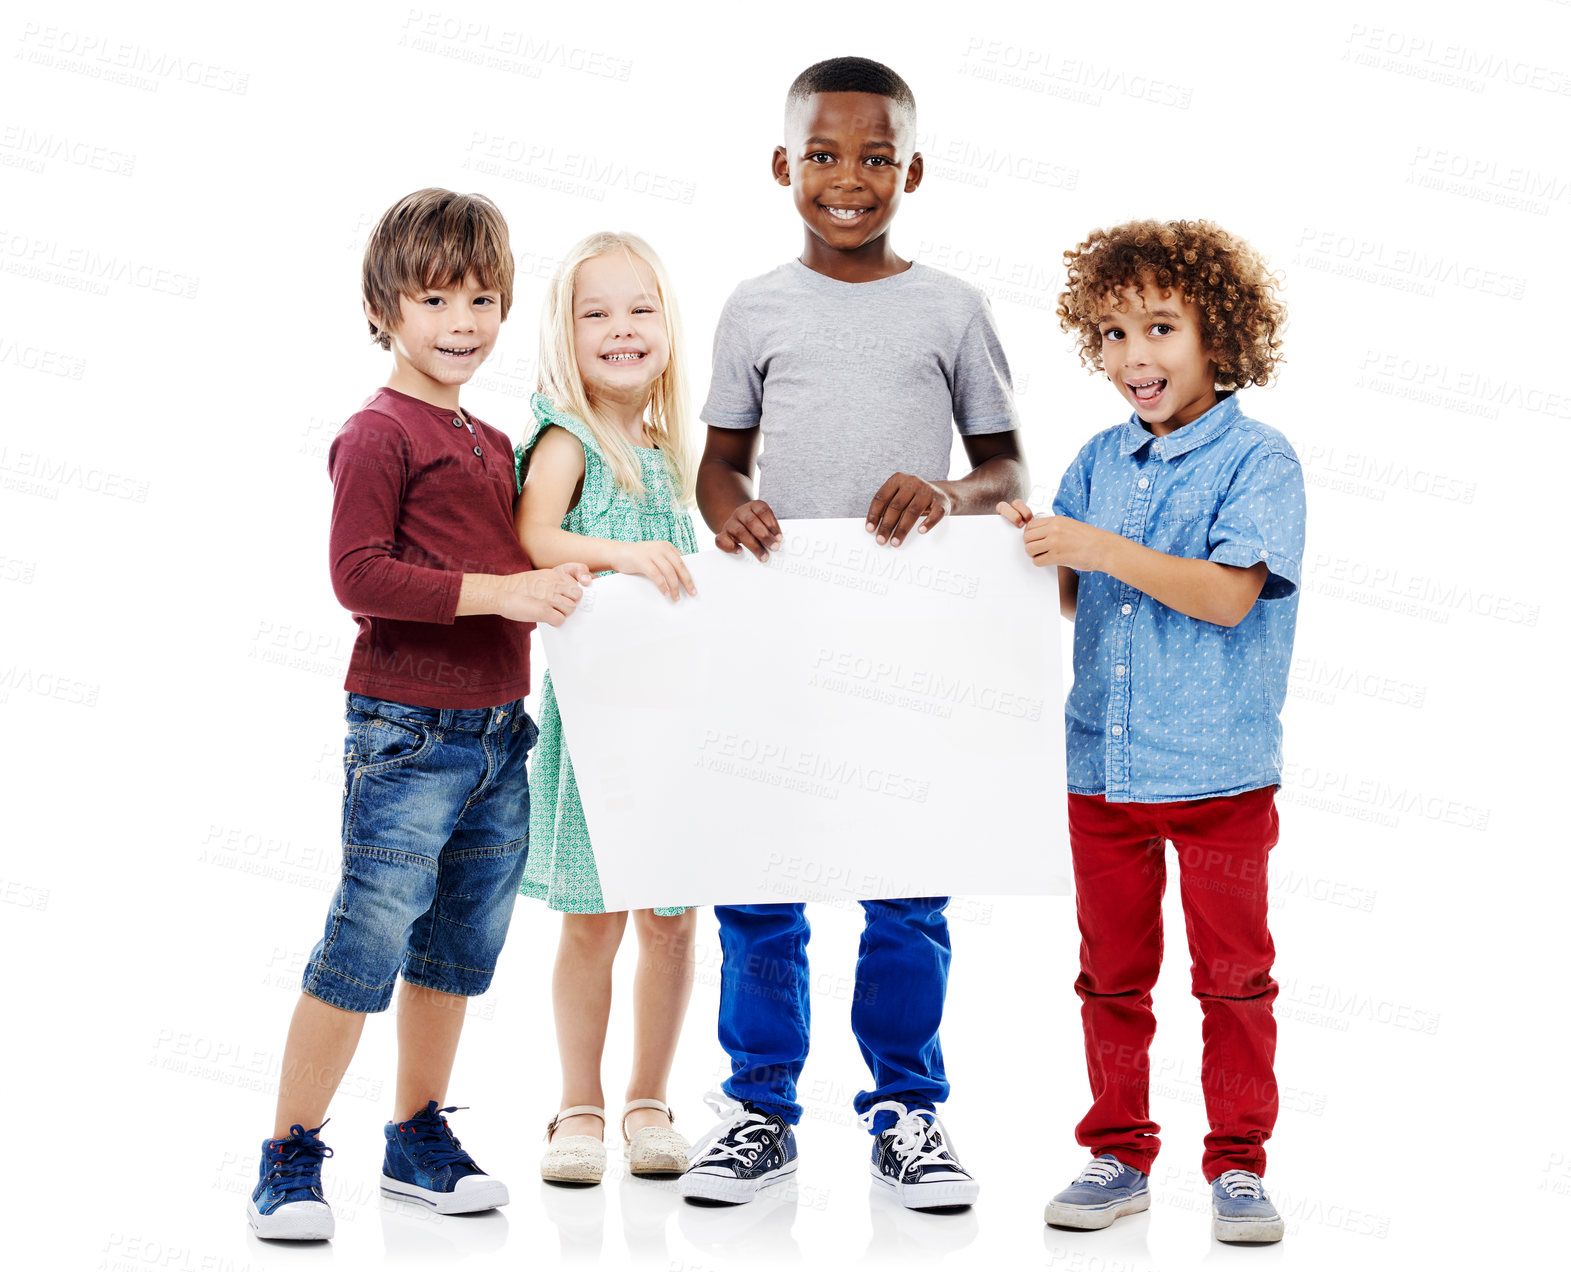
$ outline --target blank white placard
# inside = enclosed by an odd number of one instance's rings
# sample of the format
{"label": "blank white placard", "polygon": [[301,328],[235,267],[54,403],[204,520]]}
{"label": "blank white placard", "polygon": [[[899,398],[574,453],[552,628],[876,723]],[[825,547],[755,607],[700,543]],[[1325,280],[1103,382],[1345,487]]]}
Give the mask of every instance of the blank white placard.
{"label": "blank white placard", "polygon": [[579,609],[560,629],[541,629],[608,908],[973,894],[1043,894],[1069,891],[1056,573],[1031,566],[1016,531],[998,517],[950,518],[897,548],[878,545],[859,519],[781,522],[785,546],[767,564],[711,549],[687,558],[699,595],[671,603],[643,577],[609,576],[596,580]]}

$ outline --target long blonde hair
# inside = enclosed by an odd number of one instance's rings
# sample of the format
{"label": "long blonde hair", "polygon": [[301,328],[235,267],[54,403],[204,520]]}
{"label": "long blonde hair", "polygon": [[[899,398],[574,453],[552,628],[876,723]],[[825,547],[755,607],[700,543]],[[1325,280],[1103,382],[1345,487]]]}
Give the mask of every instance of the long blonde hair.
{"label": "long blonde hair", "polygon": [[538,391],[560,409],[578,418],[588,427],[608,461],[617,484],[637,498],[646,494],[638,455],[623,431],[601,418],[589,400],[577,363],[573,297],[580,266],[592,259],[619,250],[642,260],[655,276],[670,353],[668,364],[654,385],[648,411],[651,438],[667,459],[679,499],[685,506],[693,503],[696,472],[690,453],[691,442],[680,319],[668,276],[660,259],[643,239],[628,233],[607,231],[591,234],[574,245],[565,256],[548,287],[541,321]]}

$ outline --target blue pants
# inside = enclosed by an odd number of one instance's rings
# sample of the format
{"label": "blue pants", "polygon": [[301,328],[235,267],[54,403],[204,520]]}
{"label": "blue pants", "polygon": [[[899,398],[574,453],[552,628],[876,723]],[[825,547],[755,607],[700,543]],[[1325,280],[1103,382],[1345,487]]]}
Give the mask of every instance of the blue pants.
{"label": "blue pants", "polygon": [[[949,1091],[939,1041],[950,954],[945,897],[864,901],[865,923],[858,956],[851,1014],[853,1032],[873,1076],[874,1089],[858,1093],[853,1103],[859,1115],[881,1100],[896,1100],[911,1108],[930,1108],[946,1099]],[[724,1084],[725,1092],[795,1124],[803,1113],[795,1089],[809,1049],[810,979],[805,948],[810,932],[803,903],[716,906],[723,957],[719,1020],[719,1038],[732,1061],[732,1075]],[[872,1130],[883,1131],[896,1119],[882,1110]]]}

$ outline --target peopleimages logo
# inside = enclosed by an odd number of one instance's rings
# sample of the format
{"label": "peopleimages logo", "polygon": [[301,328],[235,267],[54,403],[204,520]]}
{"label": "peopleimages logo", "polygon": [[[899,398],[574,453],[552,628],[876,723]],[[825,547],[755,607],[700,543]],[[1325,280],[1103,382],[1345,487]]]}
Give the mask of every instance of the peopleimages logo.
{"label": "peopleimages logo", "polygon": [[929,701],[947,708],[958,706],[1035,721],[1041,719],[1043,701],[965,677],[950,677],[926,668],[820,647],[811,664],[813,673],[809,686],[836,689],[839,682],[858,682],[875,691],[873,699],[897,706],[901,695]]}
{"label": "peopleimages logo", "polygon": [[712,729],[705,732],[695,763],[709,771],[835,800],[842,789],[854,788],[887,797],[926,803],[931,784],[882,766],[795,747],[790,745]]}

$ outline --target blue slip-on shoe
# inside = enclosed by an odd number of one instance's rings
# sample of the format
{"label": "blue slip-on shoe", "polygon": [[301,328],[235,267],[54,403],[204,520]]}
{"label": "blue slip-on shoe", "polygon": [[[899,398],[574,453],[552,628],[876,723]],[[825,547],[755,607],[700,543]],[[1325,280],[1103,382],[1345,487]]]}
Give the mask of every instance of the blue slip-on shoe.
{"label": "blue slip-on shoe", "polygon": [[979,1194],[979,1185],[960,1164],[946,1132],[932,1109],[919,1107],[910,1109],[896,1101],[879,1101],[858,1118],[862,1126],[870,1131],[880,1110],[893,1111],[897,1120],[890,1128],[874,1136],[871,1158],[872,1178],[894,1191],[902,1204],[909,1209],[956,1211],[973,1205]]}
{"label": "blue slip-on shoe", "polygon": [[1145,1211],[1149,1206],[1148,1176],[1124,1164],[1110,1154],[1104,1154],[1093,1159],[1067,1188],[1055,1195],[1045,1208],[1044,1221],[1048,1226],[1086,1230],[1106,1228],[1120,1217]]}
{"label": "blue slip-on shoe", "polygon": [[427,1205],[440,1215],[482,1211],[508,1204],[509,1194],[505,1184],[482,1171],[452,1133],[443,1114],[457,1110],[458,1106],[438,1109],[436,1100],[430,1100],[425,1108],[406,1121],[387,1123],[384,1130],[387,1142],[381,1186],[383,1194]]}
{"label": "blue slip-on shoe", "polygon": [[1264,1190],[1260,1177],[1252,1172],[1237,1169],[1226,1172],[1212,1182],[1213,1237],[1221,1242],[1266,1244],[1280,1241],[1284,1236],[1285,1224]]}
{"label": "blue slip-on shoe", "polygon": [[247,1202],[248,1224],[259,1238],[278,1240],[327,1240],[334,1235],[334,1218],[322,1192],[321,1177],[322,1160],[333,1153],[318,1136],[323,1126],[307,1131],[296,1123],[287,1137],[263,1140],[258,1184]]}
{"label": "blue slip-on shoe", "polygon": [[761,1190],[790,1178],[797,1169],[797,1152],[794,1131],[778,1114],[767,1114],[749,1103],[733,1101],[719,1092],[706,1094],[705,1101],[723,1120],[695,1145],[688,1170],[678,1179],[677,1192],[694,1205],[737,1205],[752,1200]]}

